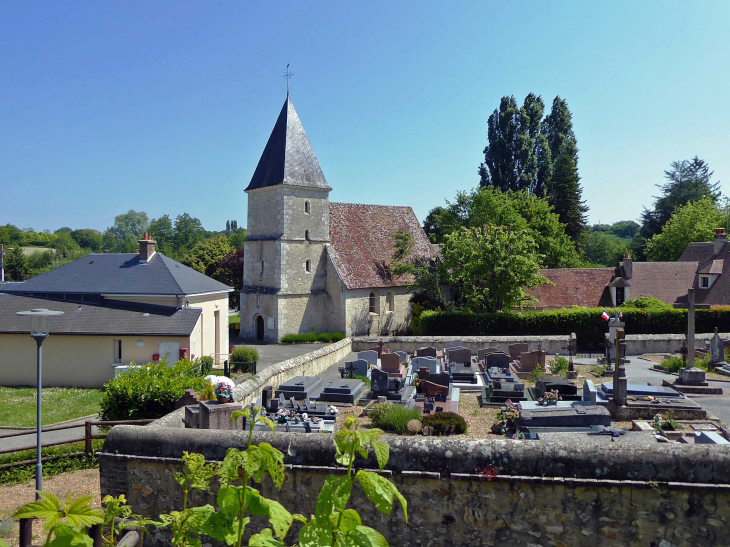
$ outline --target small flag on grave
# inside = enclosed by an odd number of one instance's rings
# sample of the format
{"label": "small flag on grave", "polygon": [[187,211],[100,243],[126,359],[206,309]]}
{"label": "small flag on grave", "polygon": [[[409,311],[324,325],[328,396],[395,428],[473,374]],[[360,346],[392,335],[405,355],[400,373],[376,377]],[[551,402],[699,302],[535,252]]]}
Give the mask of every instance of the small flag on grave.
{"label": "small flag on grave", "polygon": [[610,315],[604,310],[601,316],[602,318],[603,319],[608,322],[610,319]]}

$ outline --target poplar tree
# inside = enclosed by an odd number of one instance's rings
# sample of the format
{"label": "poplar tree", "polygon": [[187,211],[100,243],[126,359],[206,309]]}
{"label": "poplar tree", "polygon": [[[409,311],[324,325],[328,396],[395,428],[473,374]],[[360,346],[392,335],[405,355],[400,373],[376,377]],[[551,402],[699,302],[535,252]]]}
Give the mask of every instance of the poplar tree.
{"label": "poplar tree", "polygon": [[553,171],[550,194],[548,198],[554,213],[558,214],[561,223],[565,225],[565,232],[574,242],[578,241],[586,223],[586,213],[588,209],[581,197],[582,195],[576,163],[569,153],[562,153],[557,157]]}

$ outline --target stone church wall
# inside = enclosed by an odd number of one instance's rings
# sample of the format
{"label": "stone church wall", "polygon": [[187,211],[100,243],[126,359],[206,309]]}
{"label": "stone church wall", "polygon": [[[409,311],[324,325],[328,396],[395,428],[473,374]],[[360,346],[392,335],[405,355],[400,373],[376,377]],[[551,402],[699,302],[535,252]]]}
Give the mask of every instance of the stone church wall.
{"label": "stone church wall", "polygon": [[[411,316],[411,311],[409,302],[412,292],[404,287],[395,287],[391,288],[367,289],[348,289],[346,293],[346,336],[363,335],[384,335],[396,333],[402,333],[410,330]],[[379,314],[370,314],[370,292],[375,292],[378,298],[379,306]],[[392,293],[394,298],[394,312],[388,312],[386,306],[388,293]]]}
{"label": "stone church wall", "polygon": [[[281,294],[307,294],[324,292],[326,283],[327,269],[325,248],[323,244],[308,243],[303,240],[299,242],[281,242]],[[310,260],[310,272],[306,271],[306,260]]]}
{"label": "stone church wall", "polygon": [[[305,230],[309,230],[309,237],[312,242],[329,242],[329,202],[327,198],[328,192],[307,188],[283,187],[282,205],[283,217],[283,237],[287,240],[304,241]],[[305,204],[308,200],[309,204],[309,214],[305,209]]]}
{"label": "stone church wall", "polygon": [[278,298],[279,318],[278,333],[279,339],[286,334],[297,333],[319,332],[329,330],[327,318],[327,305],[328,295],[322,292],[318,294],[296,295],[286,295],[280,294]]}

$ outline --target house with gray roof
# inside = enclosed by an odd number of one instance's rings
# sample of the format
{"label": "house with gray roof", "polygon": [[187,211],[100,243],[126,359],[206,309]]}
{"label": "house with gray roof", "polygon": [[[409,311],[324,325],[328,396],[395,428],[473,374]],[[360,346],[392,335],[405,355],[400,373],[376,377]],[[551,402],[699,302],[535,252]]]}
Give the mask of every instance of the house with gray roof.
{"label": "house with gray roof", "polygon": [[241,297],[241,336],[276,342],[285,334],[318,331],[341,331],[347,334],[385,334],[405,330],[410,324],[411,278],[397,278],[389,273],[395,231],[404,229],[412,233],[415,256],[436,258],[438,248],[431,244],[410,207],[340,203],[331,203],[328,197],[331,190],[292,103],[287,97],[246,191],[248,198],[247,238],[244,244],[244,267]]}
{"label": "house with gray roof", "polygon": [[210,356],[221,363],[228,355],[228,295],[233,289],[155,251],[155,242],[145,233],[138,253],[92,254],[23,282],[4,284],[0,289],[0,385],[35,385],[35,344],[29,335],[30,323],[28,318],[18,316],[16,312],[42,308],[64,312],[51,320],[51,335],[44,344],[44,386],[100,387],[114,375],[118,367],[165,360],[170,364],[185,356],[192,358]]}

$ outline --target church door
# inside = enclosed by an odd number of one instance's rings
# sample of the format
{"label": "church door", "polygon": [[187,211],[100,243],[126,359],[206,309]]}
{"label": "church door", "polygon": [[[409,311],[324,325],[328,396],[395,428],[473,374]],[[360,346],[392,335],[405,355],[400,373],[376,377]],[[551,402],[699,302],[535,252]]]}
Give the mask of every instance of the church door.
{"label": "church door", "polygon": [[258,316],[256,320],[256,336],[257,340],[264,340],[264,319],[262,316]]}

